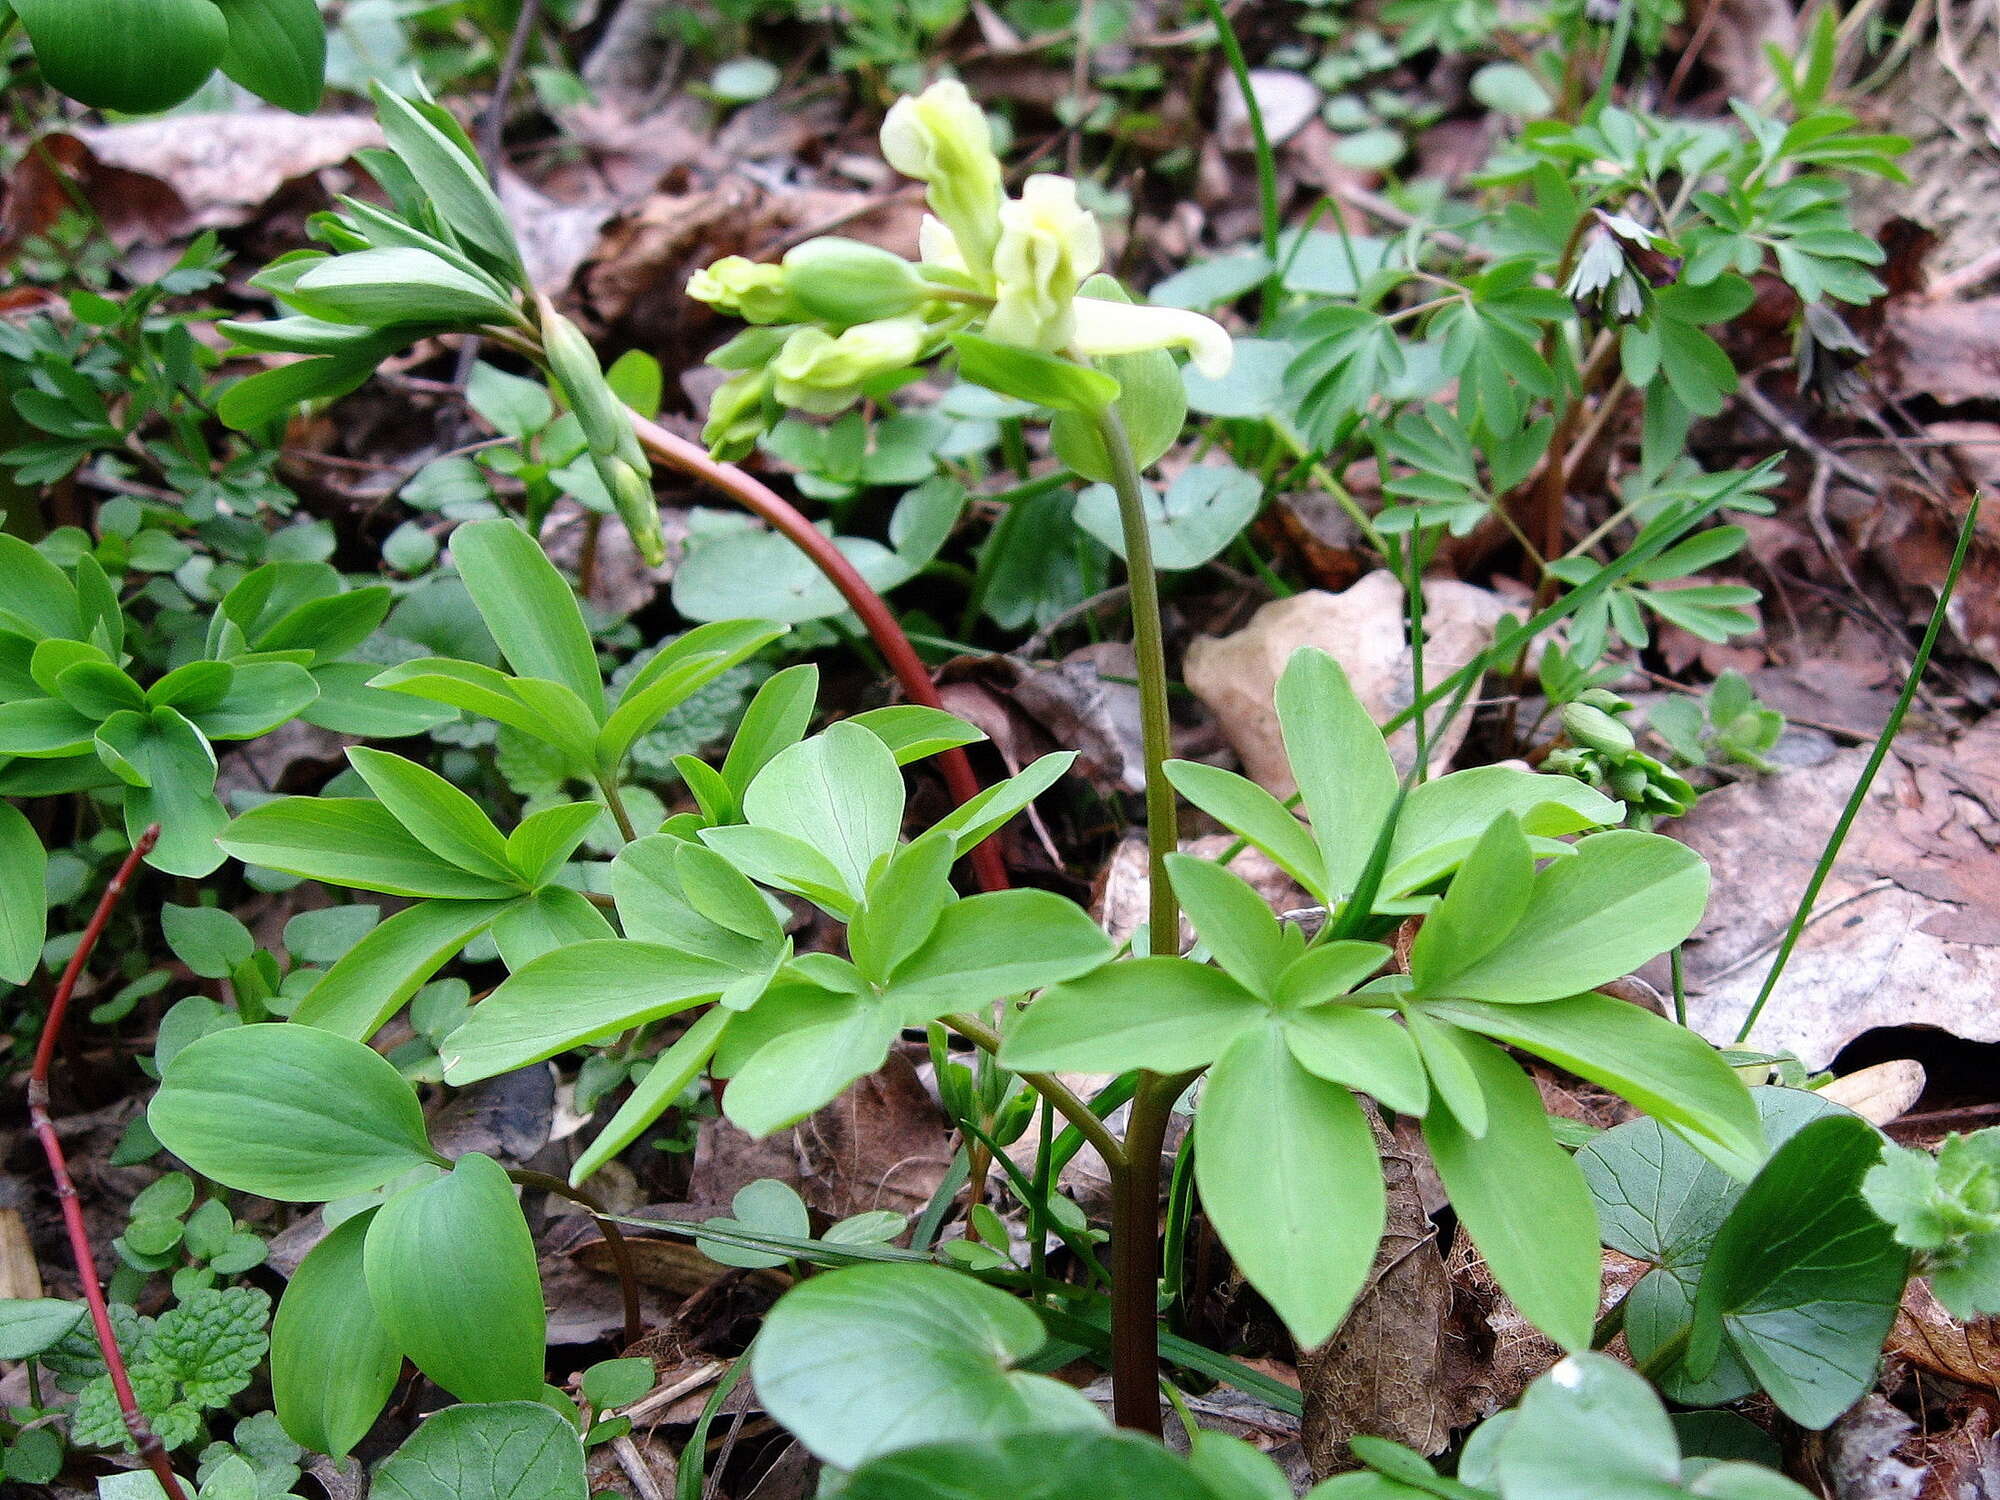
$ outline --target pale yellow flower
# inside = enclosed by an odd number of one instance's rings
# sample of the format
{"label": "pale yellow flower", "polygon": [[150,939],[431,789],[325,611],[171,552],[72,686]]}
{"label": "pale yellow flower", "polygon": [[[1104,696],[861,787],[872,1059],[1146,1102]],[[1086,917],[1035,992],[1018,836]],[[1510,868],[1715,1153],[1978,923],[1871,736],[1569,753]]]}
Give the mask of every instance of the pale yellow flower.
{"label": "pale yellow flower", "polygon": [[925,183],[930,206],[949,231],[969,273],[981,281],[990,276],[994,250],[1000,234],[999,213],[1003,195],[1001,167],[991,145],[991,132],[984,114],[959,82],[944,79],[917,96],[901,98],[886,117],[880,137],[884,158],[899,172]]}
{"label": "pale yellow flower", "polygon": [[1075,327],[1072,307],[1080,283],[1097,269],[1103,256],[1101,235],[1096,219],[1078,203],[1076,183],[1064,177],[1040,173],[1026,180],[1020,199],[1007,202],[1000,211],[1001,233],[994,255],[996,302],[986,324],[986,335],[999,341],[1050,353],[1068,345]]}

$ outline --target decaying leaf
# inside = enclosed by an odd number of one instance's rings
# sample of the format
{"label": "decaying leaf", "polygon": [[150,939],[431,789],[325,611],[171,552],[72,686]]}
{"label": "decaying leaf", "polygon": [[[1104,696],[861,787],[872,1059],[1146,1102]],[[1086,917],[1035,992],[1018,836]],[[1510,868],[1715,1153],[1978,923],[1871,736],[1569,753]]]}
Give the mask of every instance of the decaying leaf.
{"label": "decaying leaf", "polygon": [[1452,1398],[1447,1382],[1447,1316],[1452,1296],[1434,1226],[1425,1210],[1421,1181],[1422,1153],[1399,1144],[1370,1109],[1388,1192],[1387,1228],[1369,1282],[1338,1335],[1319,1348],[1300,1352],[1299,1372],[1305,1408],[1302,1436],[1314,1474],[1323,1476],[1352,1466],[1345,1443],[1358,1432],[1392,1438],[1428,1455],[1442,1451],[1451,1439]]}
{"label": "decaying leaf", "polygon": [[[1753,1039],[1761,1047],[1793,1051],[1811,1067],[1825,1067],[1848,1042],[1875,1027],[1932,1026],[1971,1041],[2000,1041],[2000,1015],[1990,1001],[2000,977],[2000,857],[1992,842],[2000,827],[2000,730],[1981,726],[1947,747],[1912,739],[1901,742],[1879,777]],[[1672,830],[1708,859],[1716,879],[1707,915],[1686,951],[1691,1023],[1714,1041],[1732,1040],[1759,989],[1770,958],[1867,755],[1855,747],[1821,764],[1725,788],[1706,797]]]}

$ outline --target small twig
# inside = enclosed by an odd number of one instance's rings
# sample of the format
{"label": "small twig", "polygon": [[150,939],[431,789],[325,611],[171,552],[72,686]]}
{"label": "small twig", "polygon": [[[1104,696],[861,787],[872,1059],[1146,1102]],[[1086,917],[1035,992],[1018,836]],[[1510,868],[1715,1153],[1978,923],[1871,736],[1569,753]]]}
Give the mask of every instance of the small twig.
{"label": "small twig", "polygon": [[720,1360],[700,1369],[671,1385],[654,1392],[625,1411],[624,1415],[637,1426],[645,1419],[665,1409],[686,1395],[711,1383],[730,1368],[730,1361]]}
{"label": "small twig", "polygon": [[661,1488],[649,1462],[629,1436],[621,1436],[613,1441],[613,1449],[619,1460],[621,1467],[643,1500],[666,1500],[666,1494]]}
{"label": "small twig", "polygon": [[113,911],[141,861],[156,844],[162,830],[156,823],[143,833],[110,880],[55,989],[36,1050],[27,1087],[27,1102],[31,1124],[44,1149],[89,1313],[126,1430],[169,1500],[186,1500],[186,1494],[174,1472],[164,1444],[152,1431],[138,1404],[110,1317],[82,1209],[49,1108],[49,1076],[67,1009],[83,969],[108,924]]}

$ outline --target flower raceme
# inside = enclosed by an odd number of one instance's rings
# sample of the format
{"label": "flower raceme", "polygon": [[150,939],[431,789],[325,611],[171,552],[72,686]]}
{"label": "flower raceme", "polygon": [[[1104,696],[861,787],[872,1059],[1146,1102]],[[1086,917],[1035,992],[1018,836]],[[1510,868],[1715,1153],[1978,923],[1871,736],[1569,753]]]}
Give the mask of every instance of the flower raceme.
{"label": "flower raceme", "polygon": [[881,131],[883,155],[897,170],[924,183],[929,209],[920,230],[917,262],[848,238],[822,237],[796,247],[776,266],[729,256],[692,275],[688,295],[756,326],[718,350],[710,362],[737,373],[717,393],[704,437],[719,452],[745,452],[783,408],[830,416],[944,349],[954,334],[976,332],[999,344],[1076,360],[1178,349],[1211,378],[1225,374],[1233,359],[1233,342],[1219,323],[1195,313],[1078,294],[1103,261],[1102,230],[1069,178],[1047,173],[1028,177],[1018,197],[1007,197],[986,118],[961,84],[944,80],[892,107]]}

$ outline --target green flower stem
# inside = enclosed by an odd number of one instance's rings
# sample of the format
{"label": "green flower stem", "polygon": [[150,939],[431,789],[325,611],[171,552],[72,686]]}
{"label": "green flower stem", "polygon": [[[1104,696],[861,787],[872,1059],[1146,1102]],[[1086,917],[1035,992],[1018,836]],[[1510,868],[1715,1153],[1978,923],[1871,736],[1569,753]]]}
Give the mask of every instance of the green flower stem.
{"label": "green flower stem", "polygon": [[[1089,1105],[1053,1075],[1042,1073],[1024,1073],[1019,1075],[1074,1126],[1097,1151],[1113,1175],[1121,1170],[1126,1160],[1126,1149]],[[989,1024],[970,1014],[954,1014],[944,1018],[945,1024],[984,1050],[997,1054],[1002,1040],[1000,1034]]]}
{"label": "green flower stem", "polygon": [[1171,752],[1168,683],[1157,581],[1140,478],[1125,428],[1115,408],[1107,407],[1098,414],[1098,429],[1110,460],[1125,548],[1141,713],[1149,858],[1149,947],[1155,954],[1176,954],[1179,946],[1179,911],[1165,861],[1178,847],[1176,796],[1162,769]]}

